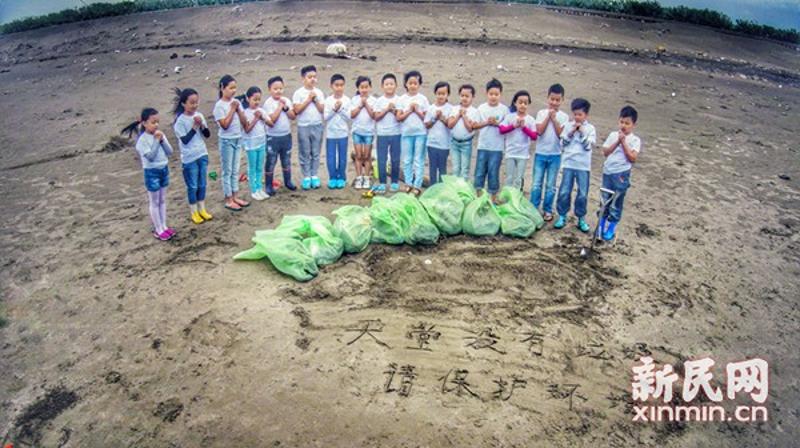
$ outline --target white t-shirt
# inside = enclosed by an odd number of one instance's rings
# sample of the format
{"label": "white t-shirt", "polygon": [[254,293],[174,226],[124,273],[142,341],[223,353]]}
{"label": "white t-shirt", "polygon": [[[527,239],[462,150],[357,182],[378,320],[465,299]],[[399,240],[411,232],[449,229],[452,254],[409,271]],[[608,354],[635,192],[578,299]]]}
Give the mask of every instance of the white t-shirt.
{"label": "white t-shirt", "polygon": [[592,148],[596,143],[596,131],[593,125],[587,121],[582,124],[579,131],[574,132],[571,139],[568,134],[572,131],[575,121],[571,120],[565,126],[561,135],[563,150],[562,148],[561,167],[584,171],[591,171],[591,166]]}
{"label": "white t-shirt", "polygon": [[[459,118],[451,131],[452,138],[462,141],[466,140],[474,136],[475,131],[467,131],[463,118]],[[466,118],[473,122],[477,122],[480,121],[480,114],[476,108],[470,105],[467,109],[466,114]],[[452,106],[450,117],[455,117],[459,115],[463,105]]]}
{"label": "white t-shirt", "polygon": [[441,106],[434,104],[429,107],[424,120],[427,123],[433,122],[434,123],[432,127],[428,129],[427,146],[439,149],[449,149],[450,143],[450,130],[447,126],[446,123],[436,118],[437,111],[441,110],[442,114],[442,118],[446,120],[450,116],[453,105],[446,103]]}
{"label": "white t-shirt", "polygon": [[[480,150],[503,151],[504,147],[504,136],[499,131],[497,126],[488,125],[480,129],[477,149]],[[487,103],[483,103],[477,108],[480,115],[480,121],[485,121],[491,117],[497,118],[497,123],[500,124],[505,116],[509,113],[508,107],[500,102],[495,106],[491,106]]]}
{"label": "white t-shirt", "polygon": [[[349,124],[350,120],[349,115],[350,105],[350,99],[344,95],[338,99],[332,96],[327,97],[324,102],[324,111],[323,115],[326,123],[326,130],[327,138],[333,139],[346,138],[349,133]],[[341,106],[337,111],[333,111],[336,101],[341,101]]]}
{"label": "white t-shirt", "polygon": [[[376,134],[379,136],[387,136],[400,135],[401,131],[400,122],[398,122],[393,112],[387,112],[381,119],[376,122]],[[386,97],[385,95],[378,98],[374,103],[373,110],[376,114],[380,113],[388,109],[390,103],[393,103],[396,108],[399,98],[398,96]]]}
{"label": "white t-shirt", "polygon": [[[603,173],[606,174],[614,174],[624,172],[631,169],[632,165],[625,155],[621,145],[617,145],[612,153],[605,159]],[[631,133],[625,137],[625,141],[629,147],[633,152],[639,153],[641,149],[641,142],[639,137]],[[615,131],[610,133],[603,146],[607,147],[615,143],[618,139],[619,131]]]}
{"label": "white t-shirt", "polygon": [[[549,155],[557,155],[561,153],[561,146],[559,134],[557,135],[554,124],[549,121],[544,133],[540,134],[536,143],[536,154]],[[536,125],[544,123],[549,114],[549,109],[541,109],[536,116]],[[563,127],[569,120],[569,115],[559,110],[556,114],[556,121]]]}
{"label": "white t-shirt", "polygon": [[[139,154],[143,169],[164,168],[168,163],[168,156],[172,153],[172,149],[165,135],[161,140],[157,142],[154,135],[147,132],[142,132],[138,138],[135,147],[138,154]],[[156,148],[152,155],[152,159],[149,159],[146,154],[153,152],[153,148]]]}
{"label": "white t-shirt", "polygon": [[[221,138],[235,139],[240,137],[242,132],[241,124],[237,111],[232,115],[232,119],[227,129],[223,129],[221,125],[219,125],[218,135]],[[231,104],[233,100],[227,101],[220,99],[216,102],[213,111],[214,120],[219,124],[219,121],[225,118],[231,109]]]}
{"label": "white t-shirt", "polygon": [[202,134],[200,130],[196,130],[196,132],[188,144],[183,144],[180,138],[188,134],[193,127],[195,116],[200,116],[204,127],[208,127],[205,117],[200,112],[196,112],[191,116],[184,114],[180,114],[177,118],[173,126],[174,131],[178,140],[182,164],[188,164],[193,162],[203,156],[208,154],[207,148]]}
{"label": "white t-shirt", "polygon": [[[375,120],[371,117],[366,108],[362,108],[354,119],[352,119],[352,133],[364,136],[373,136],[375,133]],[[351,99],[348,113],[350,113],[362,104],[362,100],[360,96],[357,96]],[[377,99],[369,95],[367,98],[367,105],[374,110]]]}
{"label": "white t-shirt", "polygon": [[[297,126],[307,126],[319,124],[323,123],[323,117],[317,108],[314,102],[311,102],[297,117]],[[292,100],[293,104],[300,104],[306,101],[311,90],[307,89],[304,87],[300,87],[294,94]],[[324,94],[320,89],[315,87],[313,90],[316,92],[316,97],[315,101],[324,102],[325,98]]]}
{"label": "white t-shirt", "polygon": [[[422,118],[416,113],[412,113],[401,123],[401,135],[406,136],[412,136],[425,135],[427,131],[424,125]],[[397,110],[408,112],[411,108],[411,104],[417,104],[418,110],[424,113],[428,110],[430,104],[428,100],[424,95],[418,93],[412,96],[407,94],[400,97],[397,103]]]}
{"label": "white t-shirt", "polygon": [[[291,133],[291,126],[290,119],[287,112],[281,112],[277,119],[273,124],[273,126],[267,126],[266,135],[273,137],[278,137],[288,135]],[[263,108],[270,117],[277,109],[282,107],[280,100],[276,100],[271,96],[264,101]],[[280,97],[285,101],[286,105],[290,111],[293,106],[292,102],[286,97]]]}
{"label": "white t-shirt", "polygon": [[[505,158],[526,159],[530,158],[530,150],[531,140],[529,136],[523,132],[522,128],[516,128],[505,135]],[[507,114],[502,123],[504,125],[513,125],[517,121],[519,117],[517,112]],[[535,119],[527,113],[524,117],[524,126],[535,131]]]}
{"label": "white t-shirt", "polygon": [[254,150],[266,145],[266,129],[267,127],[264,120],[267,116],[267,112],[262,108],[254,109],[248,108],[243,111],[248,121],[254,121],[256,110],[261,110],[261,119],[259,119],[251,129],[250,132],[244,132],[243,137],[243,145],[246,150]]}

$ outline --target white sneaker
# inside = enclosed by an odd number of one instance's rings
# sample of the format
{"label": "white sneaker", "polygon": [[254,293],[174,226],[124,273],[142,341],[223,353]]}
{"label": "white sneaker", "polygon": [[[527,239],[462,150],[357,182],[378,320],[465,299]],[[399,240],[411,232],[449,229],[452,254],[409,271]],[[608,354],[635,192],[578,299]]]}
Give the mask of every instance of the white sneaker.
{"label": "white sneaker", "polygon": [[358,176],[355,181],[354,188],[357,189],[363,189],[363,176]]}
{"label": "white sneaker", "polygon": [[371,181],[370,177],[366,177],[366,175],[363,179],[363,184],[362,184],[364,189],[371,189]]}
{"label": "white sneaker", "polygon": [[260,201],[266,199],[263,197],[263,193],[261,191],[257,191],[252,193],[251,192],[251,197],[253,200]]}
{"label": "white sneaker", "polygon": [[263,199],[265,200],[270,198],[271,197],[266,191],[262,190],[260,190],[259,193],[262,198]]}

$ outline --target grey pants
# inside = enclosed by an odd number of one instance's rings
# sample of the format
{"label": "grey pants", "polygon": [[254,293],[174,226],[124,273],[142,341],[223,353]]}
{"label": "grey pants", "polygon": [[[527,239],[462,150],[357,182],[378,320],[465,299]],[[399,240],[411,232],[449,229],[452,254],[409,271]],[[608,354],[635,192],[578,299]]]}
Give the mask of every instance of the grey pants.
{"label": "grey pants", "polygon": [[302,175],[305,178],[314,177],[318,176],[323,132],[323,124],[316,124],[307,126],[298,126],[298,137],[299,159]]}
{"label": "grey pants", "polygon": [[527,163],[527,159],[515,158],[506,158],[506,168],[505,166],[506,175],[505,186],[511,186],[518,189],[522,187],[522,182],[525,172]]}

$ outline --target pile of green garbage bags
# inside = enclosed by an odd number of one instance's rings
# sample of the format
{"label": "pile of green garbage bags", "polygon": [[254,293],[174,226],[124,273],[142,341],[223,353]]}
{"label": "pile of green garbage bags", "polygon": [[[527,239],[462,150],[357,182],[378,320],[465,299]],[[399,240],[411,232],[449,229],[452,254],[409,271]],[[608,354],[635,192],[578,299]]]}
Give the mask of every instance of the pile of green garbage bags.
{"label": "pile of green garbage bags", "polygon": [[498,196],[500,205],[495,205],[488,194],[477,196],[474,188],[463,178],[444,175],[442,181],[430,187],[418,198],[406,193],[398,193],[390,197],[376,196],[369,207],[347,205],[332,211],[336,218],[332,224],[328,218],[320,216],[286,215],[275,229],[256,231],[252,240],[254,247],[234,255],[234,260],[259,260],[267,258],[277,270],[299,281],[308,281],[318,274],[320,266],[334,263],[345,253],[357,253],[363,251],[370,243],[422,245],[436,244],[442,235],[450,236],[462,233],[475,236],[489,236],[499,234],[521,238],[528,238],[545,224],[540,214],[518,189],[506,186]]}

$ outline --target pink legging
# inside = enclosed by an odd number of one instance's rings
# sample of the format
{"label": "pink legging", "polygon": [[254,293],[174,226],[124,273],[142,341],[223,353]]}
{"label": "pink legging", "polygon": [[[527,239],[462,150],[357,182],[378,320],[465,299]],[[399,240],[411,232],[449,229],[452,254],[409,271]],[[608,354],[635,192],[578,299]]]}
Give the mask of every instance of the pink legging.
{"label": "pink legging", "polygon": [[149,206],[149,210],[154,229],[157,234],[164,232],[167,228],[166,217],[166,188],[162,188],[158,191],[154,192],[148,192]]}

